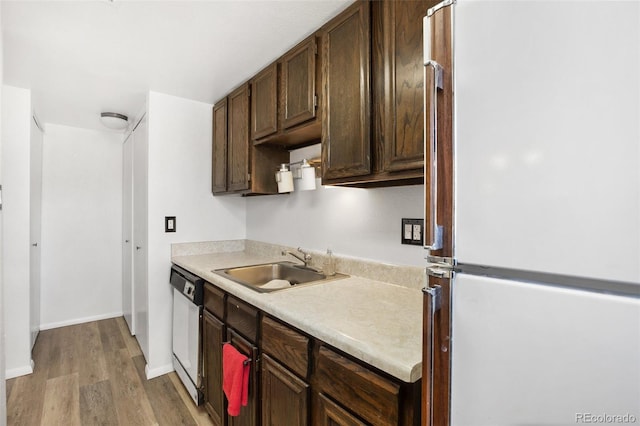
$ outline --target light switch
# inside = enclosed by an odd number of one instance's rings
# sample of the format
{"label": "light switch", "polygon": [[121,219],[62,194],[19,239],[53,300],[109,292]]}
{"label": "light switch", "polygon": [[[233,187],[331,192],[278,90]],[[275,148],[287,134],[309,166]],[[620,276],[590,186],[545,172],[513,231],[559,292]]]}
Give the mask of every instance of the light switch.
{"label": "light switch", "polygon": [[165,216],[165,231],[166,233],[171,232],[176,232],[176,217],[174,216]]}
{"label": "light switch", "polygon": [[408,223],[405,223],[404,226],[404,239],[408,240],[412,239],[412,225]]}
{"label": "light switch", "polygon": [[416,219],[402,218],[402,234],[401,243],[409,245],[424,245],[423,237],[423,233],[424,219]]}

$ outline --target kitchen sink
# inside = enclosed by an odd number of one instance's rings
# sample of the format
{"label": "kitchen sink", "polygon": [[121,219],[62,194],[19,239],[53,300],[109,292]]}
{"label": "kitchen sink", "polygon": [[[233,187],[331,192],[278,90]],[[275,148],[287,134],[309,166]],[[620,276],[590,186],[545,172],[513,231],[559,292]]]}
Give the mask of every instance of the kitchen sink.
{"label": "kitchen sink", "polygon": [[338,279],[347,277],[347,275],[337,273],[332,276],[327,276],[322,273],[295,263],[286,261],[279,262],[214,270],[212,272],[222,276],[259,292],[271,292],[303,285]]}

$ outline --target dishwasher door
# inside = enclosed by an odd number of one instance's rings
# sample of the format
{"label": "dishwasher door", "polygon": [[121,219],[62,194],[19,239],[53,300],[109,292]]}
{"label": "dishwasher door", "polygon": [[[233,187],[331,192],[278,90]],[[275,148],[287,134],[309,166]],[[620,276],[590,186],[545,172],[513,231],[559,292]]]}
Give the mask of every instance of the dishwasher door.
{"label": "dishwasher door", "polygon": [[200,330],[202,307],[194,304],[178,290],[174,288],[173,309],[173,344],[174,366],[182,381],[189,391],[196,404],[199,404],[198,390],[201,384],[200,353]]}

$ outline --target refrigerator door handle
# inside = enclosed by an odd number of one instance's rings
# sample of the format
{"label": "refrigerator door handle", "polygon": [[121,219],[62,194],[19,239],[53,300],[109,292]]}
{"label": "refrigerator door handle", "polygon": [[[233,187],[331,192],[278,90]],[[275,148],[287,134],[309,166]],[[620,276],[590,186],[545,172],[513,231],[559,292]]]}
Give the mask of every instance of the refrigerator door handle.
{"label": "refrigerator door handle", "polygon": [[435,285],[432,287],[426,286],[428,287],[423,288],[423,292],[429,296],[431,300],[431,310],[430,310],[432,314],[439,310],[441,306],[441,286]]}
{"label": "refrigerator door handle", "polygon": [[441,286],[437,285],[429,286],[427,278],[427,286],[423,288],[424,297],[423,336],[423,373],[422,382],[423,401],[422,424],[429,425],[433,425],[434,380],[434,373],[435,337],[436,327],[435,325],[437,313],[441,306]]}
{"label": "refrigerator door handle", "polygon": [[[430,152],[429,162],[425,160],[425,177],[430,176],[430,186],[424,189],[429,192],[425,197],[429,203],[428,209],[425,207],[426,223],[425,248],[431,250],[440,250],[443,246],[443,227],[437,224],[437,152],[438,148],[437,141],[438,137],[437,126],[437,97],[438,89],[443,90],[443,67],[431,58],[431,46],[430,39],[431,35],[430,20],[429,14],[423,19],[424,57],[424,76],[425,86],[424,101],[425,120],[424,127],[429,130],[424,132],[425,138],[425,153]],[[433,69],[431,82],[429,80],[428,68]]]}
{"label": "refrigerator door handle", "polygon": [[445,279],[449,279],[453,278],[453,274],[454,272],[452,269],[440,266],[430,266],[432,267],[427,267],[427,274],[432,277],[437,278]]}

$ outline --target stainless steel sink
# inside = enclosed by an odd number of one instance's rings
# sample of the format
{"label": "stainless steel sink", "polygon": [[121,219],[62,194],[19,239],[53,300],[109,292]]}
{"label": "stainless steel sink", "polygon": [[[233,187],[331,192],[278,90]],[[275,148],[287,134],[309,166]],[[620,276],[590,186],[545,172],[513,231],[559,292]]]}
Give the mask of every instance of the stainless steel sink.
{"label": "stainless steel sink", "polygon": [[322,273],[288,261],[279,262],[214,270],[212,272],[222,276],[259,292],[271,292],[302,285],[337,279],[347,277],[347,275],[341,274],[336,274],[332,276],[327,276]]}

